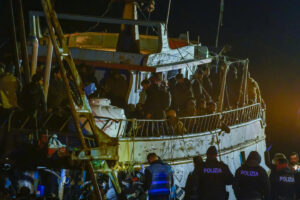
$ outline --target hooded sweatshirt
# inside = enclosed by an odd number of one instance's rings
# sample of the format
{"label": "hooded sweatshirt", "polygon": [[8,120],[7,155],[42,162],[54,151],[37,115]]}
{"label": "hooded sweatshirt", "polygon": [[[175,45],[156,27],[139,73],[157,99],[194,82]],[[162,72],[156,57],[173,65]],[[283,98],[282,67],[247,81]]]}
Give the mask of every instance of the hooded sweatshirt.
{"label": "hooded sweatshirt", "polygon": [[238,200],[249,199],[260,199],[269,200],[270,198],[270,184],[268,178],[267,172],[260,166],[259,166],[261,159],[260,155],[256,152],[251,152],[246,162],[246,163],[236,170],[234,182],[233,187],[236,197]]}

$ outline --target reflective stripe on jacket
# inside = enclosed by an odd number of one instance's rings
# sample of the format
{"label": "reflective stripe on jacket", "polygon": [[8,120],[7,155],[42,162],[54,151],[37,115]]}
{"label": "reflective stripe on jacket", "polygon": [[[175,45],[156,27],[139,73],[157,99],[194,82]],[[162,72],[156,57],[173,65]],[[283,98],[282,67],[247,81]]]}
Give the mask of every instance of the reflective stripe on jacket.
{"label": "reflective stripe on jacket", "polygon": [[171,191],[172,170],[170,166],[168,164],[160,163],[156,163],[152,164],[148,167],[147,168],[151,174],[152,176],[152,180],[150,188],[148,192],[150,197],[151,196],[166,195],[170,195]]}

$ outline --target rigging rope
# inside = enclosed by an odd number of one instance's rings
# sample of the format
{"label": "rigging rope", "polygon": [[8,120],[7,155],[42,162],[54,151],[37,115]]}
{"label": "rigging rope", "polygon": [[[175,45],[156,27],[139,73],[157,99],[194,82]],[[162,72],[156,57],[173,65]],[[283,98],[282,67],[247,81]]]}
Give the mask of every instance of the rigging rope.
{"label": "rigging rope", "polygon": [[218,47],[219,35],[220,31],[220,27],[223,26],[223,20],[224,4],[224,0],[221,0],[220,5],[219,18],[217,30],[216,41],[215,45],[216,49]]}
{"label": "rigging rope", "polygon": [[165,26],[167,32],[168,28],[168,24],[170,12],[171,2],[171,0],[169,0],[168,7],[168,9],[166,19],[166,26],[165,24],[166,28]]}

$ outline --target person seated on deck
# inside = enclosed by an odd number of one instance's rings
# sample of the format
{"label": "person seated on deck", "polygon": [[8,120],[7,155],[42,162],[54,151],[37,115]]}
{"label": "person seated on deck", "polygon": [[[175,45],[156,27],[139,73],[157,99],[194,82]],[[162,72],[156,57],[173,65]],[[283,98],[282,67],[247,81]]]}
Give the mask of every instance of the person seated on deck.
{"label": "person seated on deck", "polygon": [[167,115],[166,126],[165,130],[167,134],[165,135],[183,135],[187,132],[186,127],[185,129],[183,122],[178,119],[175,111],[171,109],[167,111]]}

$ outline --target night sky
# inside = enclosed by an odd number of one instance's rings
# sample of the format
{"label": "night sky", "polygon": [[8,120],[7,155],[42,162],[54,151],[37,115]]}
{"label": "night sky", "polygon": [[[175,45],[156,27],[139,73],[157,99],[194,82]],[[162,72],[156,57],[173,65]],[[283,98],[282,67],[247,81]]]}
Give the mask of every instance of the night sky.
{"label": "night sky", "polygon": [[[230,56],[250,59],[250,70],[253,77],[257,80],[260,85],[263,97],[267,105],[267,129],[268,145],[273,144],[273,152],[280,151],[287,153],[291,151],[300,151],[299,147],[300,135],[300,80],[298,77],[300,73],[300,0],[225,0],[225,7],[223,25],[220,35],[220,45],[230,44],[233,48],[229,54]],[[189,30],[192,39],[196,40],[198,35],[202,44],[209,46],[214,46],[219,9],[219,1],[215,0],[173,0],[171,10],[169,24],[169,35],[175,37]],[[73,13],[100,16],[106,7],[108,0],[56,0],[56,6],[57,12]],[[9,25],[8,0],[0,0],[0,48],[3,47],[0,51],[6,50],[10,40]],[[152,19],[159,20],[165,20],[168,2],[167,0],[156,0],[156,9],[151,16]],[[28,11],[40,9],[40,1],[34,0],[24,0],[24,12],[26,16]],[[121,16],[121,10],[119,5],[113,5],[111,10],[107,16]]]}

